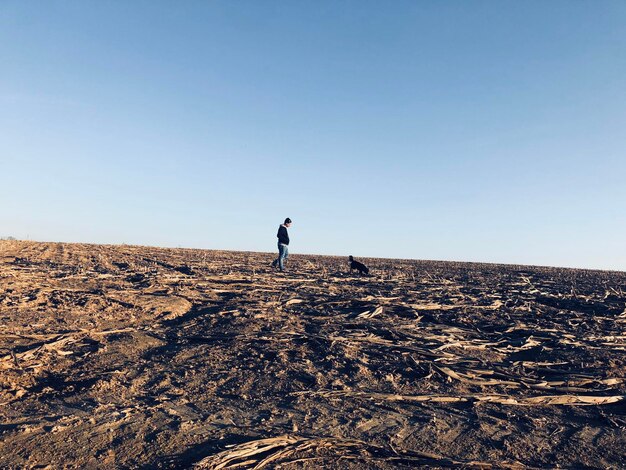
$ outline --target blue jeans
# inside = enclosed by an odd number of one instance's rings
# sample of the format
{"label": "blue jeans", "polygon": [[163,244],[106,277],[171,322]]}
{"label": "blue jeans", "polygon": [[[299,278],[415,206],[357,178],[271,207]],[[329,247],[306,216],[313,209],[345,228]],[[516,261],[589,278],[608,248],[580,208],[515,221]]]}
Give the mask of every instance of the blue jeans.
{"label": "blue jeans", "polygon": [[273,261],[272,266],[273,264],[274,268],[277,264],[282,272],[284,269],[284,264],[288,257],[288,245],[285,245],[281,243],[278,243],[278,246],[279,254],[277,259]]}

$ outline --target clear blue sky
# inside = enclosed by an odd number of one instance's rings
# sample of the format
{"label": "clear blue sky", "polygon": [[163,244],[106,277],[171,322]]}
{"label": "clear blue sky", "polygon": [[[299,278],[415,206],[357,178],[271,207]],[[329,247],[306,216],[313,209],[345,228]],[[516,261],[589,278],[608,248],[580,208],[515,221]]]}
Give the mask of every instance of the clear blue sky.
{"label": "clear blue sky", "polygon": [[622,1],[266,1],[0,1],[0,235],[45,240],[273,251],[277,226],[287,215],[293,219],[291,252],[552,265],[626,270],[626,3]]}

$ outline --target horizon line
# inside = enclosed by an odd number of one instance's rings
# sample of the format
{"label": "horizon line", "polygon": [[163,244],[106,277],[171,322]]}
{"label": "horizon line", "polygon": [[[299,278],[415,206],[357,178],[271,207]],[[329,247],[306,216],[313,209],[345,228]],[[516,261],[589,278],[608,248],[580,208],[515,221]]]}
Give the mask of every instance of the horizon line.
{"label": "horizon line", "polygon": [[[539,268],[560,269],[583,271],[592,271],[607,272],[625,274],[626,270],[614,269],[592,268],[565,266],[560,266],[504,262],[482,261],[454,260],[444,260],[413,258],[392,258],[376,256],[358,256],[362,259],[410,261],[466,264],[521,267]],[[184,246],[180,245],[176,246],[169,246],[147,245],[128,243],[104,243],[90,242],[60,241],[42,240],[22,239],[11,237],[1,237],[0,241],[11,241],[37,243],[72,244],[78,245],[121,246],[149,248],[174,249],[187,250],[216,251],[243,253],[276,254],[272,251],[243,250],[218,248],[203,248]],[[290,253],[290,256],[317,256],[338,258],[347,257],[348,255],[327,254],[315,253]]]}

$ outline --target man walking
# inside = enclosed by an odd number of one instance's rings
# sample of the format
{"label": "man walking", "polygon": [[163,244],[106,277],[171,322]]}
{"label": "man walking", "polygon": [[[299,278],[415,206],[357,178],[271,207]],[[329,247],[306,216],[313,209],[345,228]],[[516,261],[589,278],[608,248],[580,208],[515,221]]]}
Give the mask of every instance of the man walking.
{"label": "man walking", "polygon": [[283,224],[280,225],[278,231],[277,235],[278,239],[278,248],[279,254],[277,259],[272,262],[272,268],[278,266],[280,269],[280,271],[285,271],[284,266],[285,262],[288,257],[288,252],[289,238],[287,228],[289,228],[292,222],[290,218],[286,218]]}

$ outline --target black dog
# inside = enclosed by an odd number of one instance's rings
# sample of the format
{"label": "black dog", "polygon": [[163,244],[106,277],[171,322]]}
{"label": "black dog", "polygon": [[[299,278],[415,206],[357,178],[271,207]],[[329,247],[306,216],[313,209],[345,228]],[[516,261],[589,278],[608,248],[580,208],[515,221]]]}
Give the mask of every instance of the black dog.
{"label": "black dog", "polygon": [[350,273],[354,269],[355,269],[361,274],[365,274],[369,275],[369,269],[363,264],[357,261],[356,262],[351,254],[349,257],[350,269]]}

